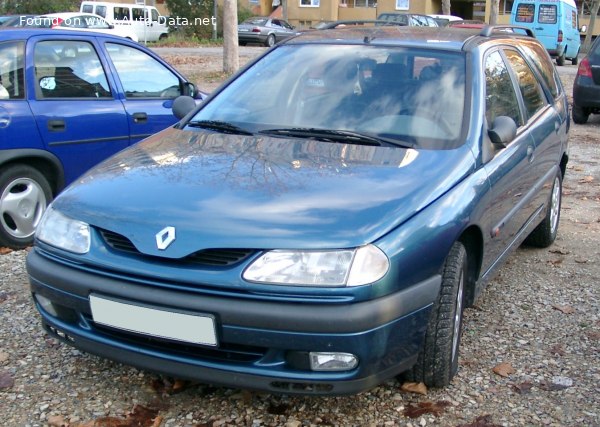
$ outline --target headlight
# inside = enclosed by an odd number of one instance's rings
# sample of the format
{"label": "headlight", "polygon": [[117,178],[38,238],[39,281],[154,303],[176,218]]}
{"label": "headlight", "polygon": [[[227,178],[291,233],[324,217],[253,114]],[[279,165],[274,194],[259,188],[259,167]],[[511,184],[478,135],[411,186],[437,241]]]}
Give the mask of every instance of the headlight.
{"label": "headlight", "polygon": [[72,219],[64,215],[50,206],[46,211],[36,231],[36,238],[41,241],[64,250],[80,254],[84,254],[88,252],[90,248],[90,230],[89,225],[83,222]]}
{"label": "headlight", "polygon": [[275,250],[267,252],[252,263],[243,274],[243,278],[247,281],[287,285],[312,286],[358,286],[372,283],[380,279],[387,273],[389,266],[388,258],[380,249],[372,245],[368,245],[356,249],[348,250],[316,251],[299,251]]}

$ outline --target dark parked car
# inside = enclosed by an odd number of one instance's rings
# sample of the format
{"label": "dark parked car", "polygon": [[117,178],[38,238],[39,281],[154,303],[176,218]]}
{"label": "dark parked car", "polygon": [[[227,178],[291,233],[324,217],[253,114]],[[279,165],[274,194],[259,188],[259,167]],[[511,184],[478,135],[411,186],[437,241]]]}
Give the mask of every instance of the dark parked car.
{"label": "dark parked car", "polygon": [[568,106],[566,96],[546,50],[535,38],[485,29],[420,28],[404,31],[381,27],[310,31],[272,48],[177,124],[100,164],[59,196],[45,214],[27,263],[33,297],[47,333],[85,351],[170,375],[211,383],[283,393],[344,394],[368,389],[404,371],[406,378],[433,386],[446,386],[457,372],[463,308],[470,306],[505,258],[524,241],[546,248],[555,240],[559,224],[562,182],[567,163]]}
{"label": "dark parked car", "polygon": [[430,16],[419,14],[409,13],[405,13],[390,12],[386,13],[383,13],[378,16],[376,20],[394,22],[394,23],[406,26],[414,26],[419,27],[423,26],[428,27],[437,27],[439,26],[436,20]]}
{"label": "dark parked car", "polygon": [[238,36],[239,44],[243,46],[249,43],[254,43],[263,44],[268,47],[272,46],[276,43],[291,37],[297,34],[293,27],[287,22],[281,19],[265,17],[254,17],[246,20],[238,26]]}
{"label": "dark parked car", "polygon": [[580,63],[573,87],[573,101],[572,116],[575,123],[582,124],[587,122],[590,114],[600,114],[600,38],[596,38],[586,57]]}
{"label": "dark parked car", "polygon": [[32,244],[34,231],[47,205],[65,185],[72,182],[93,165],[122,149],[176,122],[171,109],[172,100],[183,93],[203,97],[183,76],[147,48],[119,37],[66,30],[18,29],[2,29],[0,45],[0,246],[23,247]]}

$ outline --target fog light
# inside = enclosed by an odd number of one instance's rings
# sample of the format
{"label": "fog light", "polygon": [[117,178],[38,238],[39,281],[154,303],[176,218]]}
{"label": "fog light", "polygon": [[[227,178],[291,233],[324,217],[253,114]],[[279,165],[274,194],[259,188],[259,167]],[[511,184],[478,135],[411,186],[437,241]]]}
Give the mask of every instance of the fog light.
{"label": "fog light", "polygon": [[358,364],[358,358],[354,355],[347,353],[321,352],[310,352],[309,354],[311,370],[316,371],[344,371],[354,369]]}
{"label": "fog light", "polygon": [[58,317],[58,313],[55,308],[51,300],[42,295],[36,294],[35,296],[36,300],[44,310],[54,317]]}

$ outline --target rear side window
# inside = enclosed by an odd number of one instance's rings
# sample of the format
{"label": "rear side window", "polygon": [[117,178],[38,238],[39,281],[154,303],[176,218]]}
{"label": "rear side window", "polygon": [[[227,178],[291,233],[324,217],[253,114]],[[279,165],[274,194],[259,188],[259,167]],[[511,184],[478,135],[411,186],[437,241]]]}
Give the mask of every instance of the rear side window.
{"label": "rear side window", "polygon": [[113,13],[114,19],[115,20],[123,21],[124,20],[129,20],[131,19],[129,15],[129,8],[125,7],[114,7]]}
{"label": "rear side window", "polygon": [[555,99],[561,91],[561,87],[559,81],[560,78],[547,53],[544,47],[536,43],[523,43],[521,46],[525,52],[537,68],[541,75],[553,98]]}
{"label": "rear side window", "polygon": [[81,11],[81,12],[88,13],[93,13],[93,5],[83,5]]}
{"label": "rear side window", "polygon": [[96,7],[96,14],[104,18],[106,18],[106,10],[107,10],[106,6],[102,6],[98,5]]}
{"label": "rear side window", "polygon": [[533,23],[535,14],[535,4],[519,4],[517,7],[515,21],[521,23]]}
{"label": "rear side window", "polygon": [[557,5],[540,5],[539,9],[538,22],[544,24],[557,24]]}
{"label": "rear side window", "polygon": [[546,105],[546,101],[542,89],[533,72],[529,67],[523,57],[515,51],[511,50],[506,50],[505,52],[506,56],[518,79],[519,88],[521,92],[528,118],[534,115]]}
{"label": "rear side window", "polygon": [[19,41],[17,42],[8,42],[0,43],[0,100],[15,99],[24,99],[25,95],[24,74],[24,42]]}

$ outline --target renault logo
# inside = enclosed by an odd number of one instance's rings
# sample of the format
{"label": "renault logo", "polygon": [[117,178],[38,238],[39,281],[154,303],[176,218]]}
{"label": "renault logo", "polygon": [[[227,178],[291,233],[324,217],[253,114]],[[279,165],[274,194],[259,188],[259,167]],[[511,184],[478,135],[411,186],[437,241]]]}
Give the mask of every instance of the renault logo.
{"label": "renault logo", "polygon": [[164,250],[176,239],[175,228],[171,226],[168,226],[156,234],[156,242],[158,250]]}

